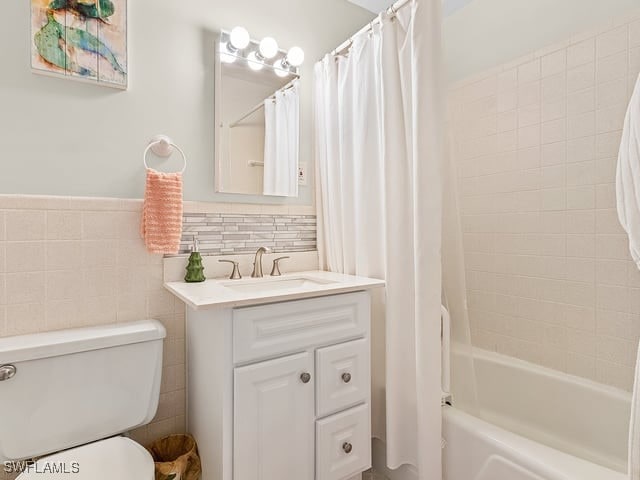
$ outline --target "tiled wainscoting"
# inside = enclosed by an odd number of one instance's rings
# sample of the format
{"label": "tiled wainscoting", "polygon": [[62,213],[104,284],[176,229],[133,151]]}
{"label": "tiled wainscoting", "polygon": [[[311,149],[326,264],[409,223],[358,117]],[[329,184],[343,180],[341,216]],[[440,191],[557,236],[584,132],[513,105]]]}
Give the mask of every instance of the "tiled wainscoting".
{"label": "tiled wainscoting", "polygon": [[59,197],[34,197],[0,196],[0,337],[78,327],[155,318],[164,323],[168,333],[164,350],[164,367],[159,408],[153,423],[138,430],[133,436],[143,443],[168,433],[183,431],[185,423],[185,395],[184,306],[162,287],[163,271],[162,256],[147,254],[139,234],[141,201],[101,199],[75,199]]}
{"label": "tiled wainscoting", "polygon": [[310,215],[211,213],[207,214],[197,213],[186,213],[184,217],[183,235],[180,253],[188,253],[196,238],[199,243],[201,253],[220,254],[233,254],[254,252],[260,246],[268,247],[275,252],[311,251],[316,250],[316,215]]}
{"label": "tiled wainscoting", "polygon": [[[140,215],[142,204],[140,200],[99,199],[0,195],[0,337],[68,328],[155,318],[165,325],[168,333],[164,353],[164,368],[159,409],[152,423],[133,432],[133,437],[143,444],[169,433],[185,431],[185,306],[163,288],[163,256],[147,254],[139,234]],[[185,211],[188,215],[199,212],[216,217],[217,212],[233,213],[237,223],[243,215],[273,215],[268,218],[294,218],[303,220],[302,224],[309,225],[314,211],[312,207],[299,207],[196,203],[185,202]],[[276,220],[271,228],[277,228],[280,221]]]}
{"label": "tiled wainscoting", "polygon": [[630,390],[640,329],[640,274],[630,258],[625,235],[618,222],[615,207],[615,179],[616,159],[627,103],[640,69],[640,14],[618,22],[610,22],[597,31],[584,33],[459,84],[451,91],[451,120],[457,161],[469,304],[473,342],[477,345]]}

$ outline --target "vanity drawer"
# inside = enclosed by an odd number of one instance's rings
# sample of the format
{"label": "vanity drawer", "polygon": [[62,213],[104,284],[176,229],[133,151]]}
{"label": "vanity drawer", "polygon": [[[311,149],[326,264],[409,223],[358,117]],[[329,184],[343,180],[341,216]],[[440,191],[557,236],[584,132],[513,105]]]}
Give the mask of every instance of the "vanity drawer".
{"label": "vanity drawer", "polygon": [[255,360],[303,350],[316,345],[323,345],[357,337],[364,336],[368,329],[370,310],[369,295],[366,291],[353,293],[234,309],[233,313],[233,357],[236,364],[249,362]]}
{"label": "vanity drawer", "polygon": [[316,408],[317,416],[321,417],[366,401],[370,391],[370,363],[368,342],[366,338],[316,350]]}
{"label": "vanity drawer", "polygon": [[370,413],[368,403],[323,419],[316,422],[316,480],[343,480],[355,475],[371,467]]}

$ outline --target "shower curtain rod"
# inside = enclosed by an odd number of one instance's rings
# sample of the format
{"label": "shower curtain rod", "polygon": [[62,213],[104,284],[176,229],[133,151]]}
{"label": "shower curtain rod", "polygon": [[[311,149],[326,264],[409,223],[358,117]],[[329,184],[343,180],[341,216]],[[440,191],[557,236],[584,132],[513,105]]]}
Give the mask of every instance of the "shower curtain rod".
{"label": "shower curtain rod", "polygon": [[275,99],[275,94],[279,91],[285,91],[293,87],[296,79],[293,80],[280,89],[275,92],[275,93],[268,97],[263,101],[257,104],[237,120],[229,124],[229,128],[233,128],[239,124],[248,117],[260,109],[264,107],[264,101]]}
{"label": "shower curtain rod", "polygon": [[[355,37],[372,29],[374,24],[380,23],[381,19],[381,15],[379,13],[376,18],[366,25],[331,52],[330,55],[333,56],[338,54],[349,48],[352,44]],[[393,3],[388,9],[384,10],[390,14],[394,15],[403,7],[411,1],[409,0],[399,0]]]}

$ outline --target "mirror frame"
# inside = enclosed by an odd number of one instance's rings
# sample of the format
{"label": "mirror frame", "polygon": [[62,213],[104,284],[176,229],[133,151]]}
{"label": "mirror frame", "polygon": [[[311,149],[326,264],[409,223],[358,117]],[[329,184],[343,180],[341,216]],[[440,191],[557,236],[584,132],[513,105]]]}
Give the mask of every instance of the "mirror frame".
{"label": "mirror frame", "polygon": [[220,31],[216,37],[214,64],[214,184],[216,193],[229,193],[224,191],[222,170],[223,166],[221,161],[222,157],[221,132],[222,127],[221,122],[221,114],[222,110],[221,101],[222,77],[222,63],[220,59],[220,43],[223,35]]}

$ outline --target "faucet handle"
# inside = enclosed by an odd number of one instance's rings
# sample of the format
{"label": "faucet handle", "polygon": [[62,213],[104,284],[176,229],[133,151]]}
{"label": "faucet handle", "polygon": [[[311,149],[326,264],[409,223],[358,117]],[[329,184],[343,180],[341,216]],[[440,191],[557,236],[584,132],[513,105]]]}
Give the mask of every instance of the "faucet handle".
{"label": "faucet handle", "polygon": [[239,262],[237,261],[220,259],[219,262],[222,263],[229,263],[233,264],[233,270],[229,278],[230,279],[241,279],[242,277],[239,270]]}
{"label": "faucet handle", "polygon": [[273,260],[273,265],[272,270],[270,274],[272,276],[280,276],[281,274],[279,267],[279,264],[280,260],[288,259],[291,257],[287,256],[282,256],[284,257],[280,257]]}

